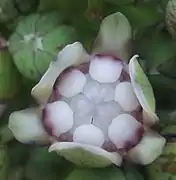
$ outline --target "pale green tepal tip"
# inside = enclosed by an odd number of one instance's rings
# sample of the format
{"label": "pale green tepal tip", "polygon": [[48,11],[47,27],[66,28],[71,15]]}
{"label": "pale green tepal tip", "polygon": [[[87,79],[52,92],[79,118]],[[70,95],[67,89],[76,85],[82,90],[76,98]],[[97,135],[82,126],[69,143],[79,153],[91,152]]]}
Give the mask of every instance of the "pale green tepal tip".
{"label": "pale green tepal tip", "polygon": [[132,32],[132,28],[128,20],[122,13],[119,12],[111,14],[103,19],[101,23],[99,32],[96,39],[95,38],[95,42],[93,46],[93,53],[105,53],[117,56],[118,57],[119,57],[125,61],[128,61],[131,55],[131,46]]}
{"label": "pale green tepal tip", "polygon": [[41,115],[42,110],[40,108],[33,107],[29,108],[12,112],[9,117],[9,121],[8,126],[11,131],[16,139],[21,142],[24,143],[35,143],[37,142],[39,144],[48,144],[49,140],[48,134],[45,131],[41,121]]}
{"label": "pale green tepal tip", "polygon": [[122,162],[122,158],[118,153],[114,153],[108,152],[98,147],[83,144],[67,142],[57,143],[57,142],[53,144],[52,144],[49,149],[49,152],[56,151],[59,155],[64,157],[65,158],[69,161],[79,166],[87,167],[91,167],[100,168],[109,166],[113,164],[120,166]]}
{"label": "pale green tepal tip", "polygon": [[143,115],[145,120],[148,125],[156,123],[157,120],[158,122],[158,118],[155,112],[156,108],[155,105],[155,99],[153,89],[149,81],[147,76],[145,74],[137,59],[139,57],[138,55],[134,55],[130,60],[129,65],[129,71],[131,79],[131,82],[135,93],[143,109]]}
{"label": "pale green tepal tip", "polygon": [[97,154],[98,155],[93,154],[88,151],[84,150],[81,148],[75,148],[71,149],[66,149],[60,150],[59,155],[60,155],[64,157],[71,162],[79,166],[92,167],[104,167],[108,166],[112,164],[109,160],[102,156]]}

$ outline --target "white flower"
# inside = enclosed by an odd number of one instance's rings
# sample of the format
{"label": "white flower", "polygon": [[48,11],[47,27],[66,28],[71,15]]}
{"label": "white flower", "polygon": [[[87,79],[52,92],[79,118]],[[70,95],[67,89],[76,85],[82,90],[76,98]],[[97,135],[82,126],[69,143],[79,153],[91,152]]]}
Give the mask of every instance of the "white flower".
{"label": "white flower", "polygon": [[36,86],[32,90],[32,96],[39,102],[41,115],[36,115],[37,110],[32,111],[26,110],[15,112],[10,116],[9,126],[17,139],[22,142],[32,141],[43,143],[51,143],[49,151],[56,151],[59,155],[63,156],[70,161],[75,163],[93,167],[104,167],[113,164],[120,166],[124,156],[128,159],[135,163],[144,165],[152,163],[162,152],[166,140],[157,133],[150,130],[150,127],[160,120],[155,113],[155,101],[152,88],[147,78],[137,60],[138,55],[133,56],[130,60],[131,54],[129,50],[131,37],[131,27],[125,16],[120,13],[115,13],[105,18],[101,25],[100,30],[94,45],[92,54],[88,55],[81,43],[77,42],[66,46],[58,55],[57,60],[52,62],[44,75]]}

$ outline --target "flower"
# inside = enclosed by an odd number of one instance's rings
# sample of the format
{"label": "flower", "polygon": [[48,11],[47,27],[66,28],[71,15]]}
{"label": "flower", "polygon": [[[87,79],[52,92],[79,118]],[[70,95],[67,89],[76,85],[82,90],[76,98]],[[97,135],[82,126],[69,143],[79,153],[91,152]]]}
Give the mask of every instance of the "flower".
{"label": "flower", "polygon": [[[138,164],[146,165],[151,163],[160,155],[165,144],[165,139],[156,132],[152,131],[150,127],[159,121],[155,111],[155,100],[152,88],[137,59],[138,55],[131,56],[130,47],[132,32],[131,27],[126,17],[122,14],[118,12],[107,17],[102,21],[99,32],[92,51],[91,56],[87,53],[80,42],[76,42],[68,45],[59,53],[55,61],[51,63],[48,69],[37,85],[31,91],[32,96],[36,99],[40,106],[11,113],[9,120],[9,126],[17,140],[26,143],[30,142],[51,144],[49,148],[50,152],[55,151],[59,154],[75,164],[94,167],[104,167],[113,164],[120,166],[124,158]],[[130,58],[129,64],[127,63]]]}

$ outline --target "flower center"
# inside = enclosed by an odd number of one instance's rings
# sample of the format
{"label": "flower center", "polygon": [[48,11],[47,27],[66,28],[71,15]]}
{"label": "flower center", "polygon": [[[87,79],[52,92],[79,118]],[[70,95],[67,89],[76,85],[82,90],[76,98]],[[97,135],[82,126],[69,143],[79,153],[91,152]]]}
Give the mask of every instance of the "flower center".
{"label": "flower center", "polygon": [[74,113],[74,116],[75,122],[72,129],[73,131],[79,126],[85,124],[92,124],[101,129],[107,137],[108,129],[108,127],[110,124],[113,118],[120,114],[123,111],[119,104],[114,101],[115,89],[115,83],[113,84],[102,84],[94,80],[87,73],[86,78],[86,82],[84,86],[83,91],[77,95],[72,97],[68,103]]}
{"label": "flower center", "polygon": [[[121,62],[113,59],[108,56],[96,57],[88,63],[80,66],[66,69],[58,78],[55,84],[52,96],[49,103],[45,109],[45,113],[47,110],[47,114],[44,118],[44,124],[46,129],[50,129],[49,133],[56,137],[60,141],[72,141],[80,143],[88,144],[108,149],[108,151],[114,151],[120,149],[128,148],[127,146],[132,146],[138,142],[139,137],[141,137],[141,130],[139,135],[139,130],[141,127],[138,114],[140,114],[139,103],[135,94],[133,91],[131,83],[129,82],[128,73]],[[49,124],[53,127],[48,128]]]}

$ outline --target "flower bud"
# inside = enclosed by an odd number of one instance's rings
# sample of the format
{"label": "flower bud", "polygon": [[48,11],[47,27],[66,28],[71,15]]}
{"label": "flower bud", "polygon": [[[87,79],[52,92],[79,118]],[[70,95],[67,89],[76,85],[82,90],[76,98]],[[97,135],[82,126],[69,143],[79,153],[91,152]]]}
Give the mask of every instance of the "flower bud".
{"label": "flower bud", "polygon": [[39,80],[48,67],[50,63],[55,57],[58,52],[58,50],[75,39],[75,32],[73,28],[61,24],[62,18],[55,12],[44,14],[32,14],[20,20],[17,26],[15,31],[9,39],[9,49],[12,54],[15,63],[20,73],[24,76],[30,79],[35,80]]}

